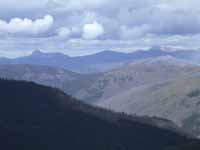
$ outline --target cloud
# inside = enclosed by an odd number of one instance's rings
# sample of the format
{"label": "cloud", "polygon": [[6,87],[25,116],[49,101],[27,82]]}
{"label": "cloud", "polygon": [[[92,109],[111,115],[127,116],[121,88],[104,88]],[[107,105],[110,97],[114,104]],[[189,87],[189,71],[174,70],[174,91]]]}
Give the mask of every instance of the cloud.
{"label": "cloud", "polygon": [[68,1],[64,0],[50,0],[48,4],[52,6],[52,8],[56,11],[70,11],[83,10],[88,9],[86,10],[92,9],[96,9],[100,8],[104,5],[108,3],[111,0],[66,0]]}
{"label": "cloud", "polygon": [[70,36],[71,32],[71,30],[66,27],[62,27],[58,29],[57,33],[59,37],[64,38],[68,38]]}
{"label": "cloud", "polygon": [[52,16],[48,15],[47,15],[43,17],[44,18],[34,20],[34,21],[30,19],[26,18],[25,19],[17,18],[12,18],[9,22],[3,21],[5,20],[0,20],[0,33],[3,34],[9,34],[17,36],[25,36],[29,35],[34,36],[42,34],[48,31],[52,26],[54,22],[54,18]]}
{"label": "cloud", "polygon": [[[78,30],[82,30],[82,26],[83,26],[94,21],[102,23],[106,34],[104,34],[102,39],[114,39],[119,38],[128,39],[128,37],[133,38],[134,35],[138,36],[142,36],[144,30],[151,34],[164,35],[169,34],[173,35],[180,34],[193,34],[200,33],[200,19],[199,15],[200,9],[198,6],[200,3],[195,0],[139,0],[141,1],[135,0],[77,0],[31,0],[27,2],[27,0],[9,0],[0,2],[0,18],[4,18],[4,20],[10,20],[16,13],[17,17],[24,18],[24,16],[28,18],[37,18],[45,14],[50,14],[54,16],[56,27],[51,30],[52,33],[56,33],[59,28],[66,26],[69,28],[73,28],[75,26]],[[147,30],[143,28],[144,24],[151,27]],[[131,31],[131,35],[127,32],[129,35],[125,37],[126,34],[122,34],[127,31]],[[81,38],[81,32],[75,36]],[[122,30],[122,26],[124,26],[127,28]],[[15,7],[17,8],[17,13],[15,8]],[[1,11],[5,11],[4,13]]]}
{"label": "cloud", "polygon": [[[129,50],[142,47],[150,47],[153,45],[166,45],[192,47],[200,47],[199,37],[200,33],[200,6],[199,8],[200,2],[196,0],[116,0],[35,0],[10,0],[0,1],[0,39],[5,40],[4,44],[2,48],[7,50],[12,49],[23,49],[30,44],[30,49],[35,47],[47,50],[59,49],[63,51],[66,49],[72,50],[68,53],[83,53],[88,49],[116,49]],[[25,44],[23,42],[15,43],[12,46],[9,42],[14,36],[17,40],[27,38],[32,39]],[[42,39],[42,44],[32,44],[34,40],[37,41]],[[80,42],[68,42],[71,41],[75,41],[77,40]],[[19,19],[21,18],[30,18],[28,19]],[[50,14],[44,18],[46,14]],[[9,39],[4,39],[5,37]]]}
{"label": "cloud", "polygon": [[126,26],[122,26],[121,29],[120,35],[121,39],[133,39],[143,36],[148,33],[151,28],[148,25],[144,24],[145,25],[137,26],[136,26],[132,28],[130,28]]}
{"label": "cloud", "polygon": [[49,0],[28,0],[30,1],[24,0],[7,0],[3,1],[4,0],[0,1],[0,6],[3,8],[13,8],[22,9],[26,8],[24,9],[40,8],[45,6],[48,1]]}
{"label": "cloud", "polygon": [[104,32],[104,27],[100,24],[95,21],[93,23],[89,24],[85,24],[83,27],[83,33],[82,37],[85,39],[95,39],[104,34],[105,30]]}

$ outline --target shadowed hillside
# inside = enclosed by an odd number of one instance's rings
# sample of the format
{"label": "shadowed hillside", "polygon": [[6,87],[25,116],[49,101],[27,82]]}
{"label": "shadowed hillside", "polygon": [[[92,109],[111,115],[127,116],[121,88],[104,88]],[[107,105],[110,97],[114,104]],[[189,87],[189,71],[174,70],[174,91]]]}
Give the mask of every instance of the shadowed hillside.
{"label": "shadowed hillside", "polygon": [[[82,149],[87,150],[134,150],[132,149],[141,150],[160,150],[172,147],[191,144],[189,147],[196,145],[198,146],[197,141],[192,140],[180,134],[167,130],[159,128],[141,122],[142,119],[133,119],[123,115],[111,113],[100,109],[96,109],[92,107],[75,100],[56,89],[50,88],[32,83],[0,80],[0,140],[0,145],[5,149],[20,150],[24,149],[29,150],[53,150],[57,149],[62,150],[67,149],[72,150],[78,150]],[[198,147],[193,149],[196,150],[200,148]],[[190,142],[195,142],[195,144]]]}

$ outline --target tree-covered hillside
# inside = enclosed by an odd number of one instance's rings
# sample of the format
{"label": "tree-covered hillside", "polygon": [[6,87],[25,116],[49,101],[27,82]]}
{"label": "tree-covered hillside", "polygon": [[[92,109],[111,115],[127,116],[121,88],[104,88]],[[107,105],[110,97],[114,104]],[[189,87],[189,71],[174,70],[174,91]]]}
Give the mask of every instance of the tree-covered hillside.
{"label": "tree-covered hillside", "polygon": [[[194,141],[198,145],[196,140],[193,140],[175,132],[155,127],[132,119],[128,119],[126,116],[112,113],[100,109],[96,109],[80,102],[65,94],[59,90],[38,85],[34,83],[0,80],[0,145],[5,150],[65,150],[125,150],[159,150],[189,144],[193,145]],[[196,150],[200,148],[198,147],[193,149]]]}

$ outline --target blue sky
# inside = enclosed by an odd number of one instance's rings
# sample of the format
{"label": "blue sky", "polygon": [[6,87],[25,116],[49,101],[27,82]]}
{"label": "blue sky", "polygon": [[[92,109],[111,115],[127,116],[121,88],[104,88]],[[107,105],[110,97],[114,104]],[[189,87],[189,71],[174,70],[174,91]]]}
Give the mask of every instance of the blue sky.
{"label": "blue sky", "polygon": [[199,2],[196,0],[119,0],[36,0],[7,0],[5,1],[0,1],[0,56],[16,57],[17,56],[30,54],[34,50],[40,49],[45,52],[62,52],[71,55],[83,55],[93,53],[104,50],[112,50],[128,52],[140,49],[147,49],[152,46],[157,45],[181,49],[200,49],[200,11]]}

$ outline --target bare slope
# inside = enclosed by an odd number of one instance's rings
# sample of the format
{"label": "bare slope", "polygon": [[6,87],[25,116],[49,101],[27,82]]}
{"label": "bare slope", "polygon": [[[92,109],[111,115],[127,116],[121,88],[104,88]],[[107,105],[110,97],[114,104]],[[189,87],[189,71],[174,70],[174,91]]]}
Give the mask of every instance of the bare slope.
{"label": "bare slope", "polygon": [[20,64],[16,65],[12,64],[13,65],[0,65],[0,77],[2,78],[19,80],[32,81],[36,82],[37,83],[54,87],[61,89],[66,93],[71,95],[76,96],[76,94],[80,89],[85,88],[91,84],[96,77],[96,75],[84,75],[72,72],[64,69],[52,67],[41,65],[34,65]]}
{"label": "bare slope", "polygon": [[181,77],[190,75],[195,73],[200,72],[200,67],[195,65],[189,64],[175,58],[167,56],[168,57],[161,57],[150,59],[145,59],[145,60],[125,65],[119,69],[116,69],[103,74],[103,75],[96,79],[95,81],[89,88],[80,90],[77,94],[78,97],[82,97],[82,99],[86,99],[93,103],[94,102],[104,100],[116,95],[124,92],[130,89],[135,88],[141,86],[146,86],[155,84],[173,79],[179,78]]}
{"label": "bare slope", "polygon": [[118,94],[115,96],[110,98],[103,101],[98,101],[97,105],[111,109],[116,111],[125,112],[132,114],[154,116],[165,118],[174,121],[178,125],[183,127],[187,130],[198,136],[200,135],[200,119],[199,121],[200,115],[200,74],[196,74],[189,77],[182,77],[178,79],[163,83],[153,85],[149,86],[142,86],[138,88],[133,88],[125,92]]}

